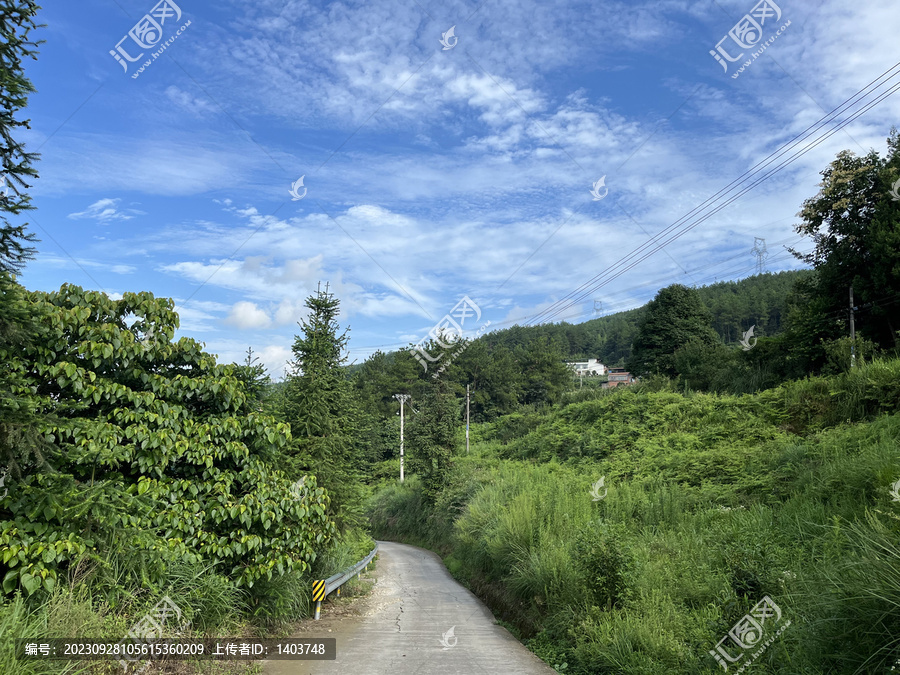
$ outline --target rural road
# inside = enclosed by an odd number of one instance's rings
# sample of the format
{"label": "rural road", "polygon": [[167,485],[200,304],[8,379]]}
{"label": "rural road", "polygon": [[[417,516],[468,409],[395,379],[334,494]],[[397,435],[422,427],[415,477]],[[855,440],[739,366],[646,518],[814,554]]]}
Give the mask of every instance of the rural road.
{"label": "rural road", "polygon": [[[371,595],[353,600],[352,612],[337,616],[331,604],[323,604],[322,620],[306,622],[296,637],[336,637],[336,661],[266,661],[263,669],[264,675],[310,675],[331,674],[352,675],[507,675],[551,675],[556,672],[530,652],[505,629],[495,624],[491,611],[469,591],[455,581],[436,554],[413,546],[380,541],[376,572],[368,575],[376,580]],[[454,626],[454,636],[441,639]]]}

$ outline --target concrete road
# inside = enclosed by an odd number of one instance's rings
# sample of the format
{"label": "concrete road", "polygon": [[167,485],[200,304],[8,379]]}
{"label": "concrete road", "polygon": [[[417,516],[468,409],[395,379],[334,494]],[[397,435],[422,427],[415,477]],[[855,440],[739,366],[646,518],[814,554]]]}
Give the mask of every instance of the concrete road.
{"label": "concrete road", "polygon": [[505,629],[495,624],[493,615],[483,603],[453,579],[437,555],[424,549],[390,542],[380,542],[377,569],[368,575],[376,580],[370,596],[352,600],[343,616],[328,603],[324,604],[322,620],[305,622],[295,637],[336,637],[336,661],[268,661],[264,663],[264,675],[314,675],[329,674],[352,675],[551,675],[556,672],[530,652]]}

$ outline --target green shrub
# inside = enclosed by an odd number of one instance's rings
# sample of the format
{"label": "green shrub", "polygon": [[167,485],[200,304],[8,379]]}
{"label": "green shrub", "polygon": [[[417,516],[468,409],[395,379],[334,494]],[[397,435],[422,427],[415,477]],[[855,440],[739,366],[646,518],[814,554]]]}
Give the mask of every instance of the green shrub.
{"label": "green shrub", "polygon": [[848,523],[843,532],[848,544],[837,564],[823,570],[824,574],[807,584],[809,597],[818,620],[814,622],[816,650],[823,655],[823,661],[835,669],[846,669],[849,664],[863,664],[868,672],[882,672],[900,656],[900,523],[899,509],[894,508],[887,513],[880,511],[867,513],[864,520]]}
{"label": "green shrub", "polygon": [[207,633],[219,629],[227,633],[227,629],[235,626],[238,618],[250,608],[250,594],[223,575],[216,573],[211,565],[205,566],[177,563],[169,568],[167,581],[169,589],[167,593],[179,607],[183,608],[191,622],[192,630]]}
{"label": "green shrub", "polygon": [[[791,382],[755,395],[682,394],[631,387],[532,415],[511,424],[507,446],[489,433],[490,442],[473,445],[471,458],[456,458],[436,510],[420,509],[415,490],[391,488],[373,501],[381,505],[377,520],[386,536],[395,530],[449,550],[448,566],[488,602],[497,615],[514,623],[533,650],[559,670],[572,675],[719,672],[708,651],[766,595],[777,603],[792,626],[753,663],[756,672],[783,675],[882,672],[900,656],[900,511],[889,490],[900,477],[900,360],[870,362],[843,374]],[[600,501],[592,501],[589,487],[602,475],[608,490]]]}
{"label": "green shrub", "polygon": [[296,572],[289,573],[257,582],[249,592],[248,602],[251,616],[260,625],[270,631],[277,631],[287,623],[310,615],[312,578]]}
{"label": "green shrub", "polygon": [[577,567],[589,596],[598,606],[609,609],[623,607],[629,588],[629,582],[634,566],[633,556],[625,540],[627,535],[624,526],[616,526],[601,522],[584,529],[575,539],[573,556]]}

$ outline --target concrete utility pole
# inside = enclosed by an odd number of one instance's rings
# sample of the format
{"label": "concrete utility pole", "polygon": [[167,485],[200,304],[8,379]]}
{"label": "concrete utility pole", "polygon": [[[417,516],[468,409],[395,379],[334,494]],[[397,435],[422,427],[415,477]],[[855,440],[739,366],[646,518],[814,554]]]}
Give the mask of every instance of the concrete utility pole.
{"label": "concrete utility pole", "polygon": [[853,287],[851,283],[849,291],[850,326],[851,348],[851,368],[855,368],[855,323],[854,310],[856,309],[854,306]]}
{"label": "concrete utility pole", "polygon": [[469,404],[470,400],[469,388],[469,384],[467,384],[466,389],[466,447],[467,455],[469,452],[469,436],[470,414]]}
{"label": "concrete utility pole", "polygon": [[405,394],[396,394],[392,397],[400,401],[401,408],[400,413],[401,419],[400,442],[400,482],[404,483],[404,403],[410,399],[410,396]]}

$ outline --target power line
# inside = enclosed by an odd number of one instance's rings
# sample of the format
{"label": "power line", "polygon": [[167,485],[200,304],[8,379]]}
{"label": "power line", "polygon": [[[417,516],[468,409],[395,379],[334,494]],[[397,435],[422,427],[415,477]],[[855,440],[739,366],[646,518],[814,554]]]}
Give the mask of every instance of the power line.
{"label": "power line", "polygon": [[[753,182],[743,190],[698,219],[693,223],[683,228],[648,252],[643,254],[637,260],[631,261],[626,260],[629,264],[615,273],[610,278],[596,284],[568,305],[562,306],[555,312],[563,311],[573,304],[583,301],[584,297],[594,292],[599,288],[622,275],[708,219],[738,199],[757,185],[778,172],[834,134],[879,103],[885,98],[900,89],[900,84],[896,84],[891,90],[884,94],[877,100],[869,104],[832,130],[815,141],[807,145],[803,150]],[[631,253],[628,258],[643,252],[639,249],[645,248],[653,242],[648,242]],[[551,316],[546,320],[553,320]],[[665,231],[660,235],[669,233]]]}
{"label": "power line", "polygon": [[[567,305],[562,300],[548,311],[558,313],[572,305],[583,301],[585,297],[633,268],[698,225],[702,223],[738,199],[744,194],[788,165],[837,132],[885,98],[900,89],[900,83],[877,100],[871,103],[831,131],[825,134],[798,153],[746,187],[740,192],[701,217],[691,224],[684,227],[646,253],[642,250],[663,238],[677,223],[665,230],[652,240],[639,247],[608,270],[597,276],[569,295],[571,296],[598,279],[612,273],[608,279],[597,282],[581,295]],[[544,316],[544,321],[553,320],[553,313],[549,316]],[[615,265],[626,265],[613,273]],[[636,260],[629,260],[638,256]]]}
{"label": "power line", "polygon": [[[602,286],[621,275],[717,213],[765,180],[771,177],[826,140],[899,89],[900,84],[894,84],[885,92],[880,93],[831,129],[823,133],[798,151],[798,147],[848,108],[855,105],[885,85],[897,75],[893,72],[900,66],[898,62],[837,107],[723,188],[649,240],[594,277],[542,312],[535,320],[549,321],[558,313],[579,302]],[[764,169],[789,152],[789,156],[764,173]],[[727,198],[728,193],[741,189],[721,204],[715,205],[716,201]],[[755,178],[753,182],[740,189],[743,185]],[[713,210],[701,215],[708,207]]]}
{"label": "power line", "polygon": [[[676,275],[672,274],[655,279],[635,286],[622,289],[610,293],[605,297],[609,298],[649,286],[657,285],[669,280]],[[726,272],[720,272],[715,275],[708,275],[701,277],[699,281],[709,283],[711,279],[718,279],[719,277],[738,276],[749,273],[753,270],[753,266],[748,267],[743,266]],[[371,345],[348,348],[348,351],[361,351],[371,349],[402,349],[410,343],[391,343],[393,344]],[[728,262],[737,258],[744,257],[745,252],[722,260],[707,264],[691,270],[691,274]],[[504,322],[492,323],[492,327],[510,326],[527,319],[527,316],[521,316]],[[557,317],[561,320],[585,316],[588,312],[581,311]],[[636,309],[646,304],[646,301],[638,305],[612,311],[608,308],[609,313],[618,313]],[[783,244],[796,239],[804,239],[803,235],[782,239],[776,244]],[[788,253],[781,253],[772,258],[773,262],[784,258],[793,257]],[[615,308],[615,303],[611,306]]]}
{"label": "power line", "polygon": [[[668,274],[652,280],[633,286],[607,293],[606,297],[613,297],[649,286],[658,285],[671,280],[677,274]],[[374,345],[368,345],[348,348],[347,352],[373,349],[400,349],[409,344],[409,342]],[[745,253],[739,253],[733,256],[694,268],[689,271],[691,275],[745,256]],[[731,276],[735,274],[743,274],[752,271],[752,266],[746,269],[742,266],[739,273],[737,269],[728,272],[715,275],[708,275],[701,277],[700,281],[707,281],[712,278]],[[795,245],[804,239],[806,235],[794,235],[775,242],[774,245]],[[528,316],[521,316],[514,319],[497,323],[491,323],[495,327],[510,325],[528,319]],[[583,316],[586,312],[581,311],[560,317],[560,319],[573,318]],[[780,253],[772,258],[773,262],[791,256]]]}

